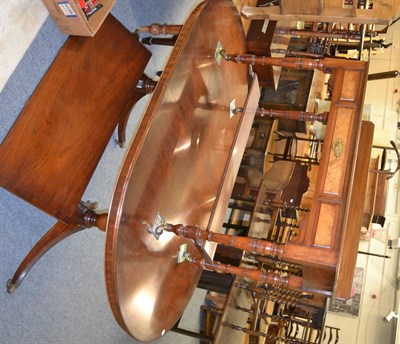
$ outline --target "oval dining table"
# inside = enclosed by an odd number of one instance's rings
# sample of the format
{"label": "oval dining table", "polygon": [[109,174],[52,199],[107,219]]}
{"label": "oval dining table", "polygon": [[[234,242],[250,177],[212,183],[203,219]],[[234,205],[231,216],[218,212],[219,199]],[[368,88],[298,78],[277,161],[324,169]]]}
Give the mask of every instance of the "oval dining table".
{"label": "oval dining table", "polygon": [[[185,243],[188,254],[194,258],[201,258],[201,253],[192,240],[165,232],[158,239],[147,230],[159,219],[171,223],[180,223],[217,231],[221,229],[235,179],[251,128],[259,96],[258,86],[254,90],[249,104],[249,85],[252,78],[248,66],[224,62],[218,52],[222,49],[245,53],[245,36],[239,13],[231,0],[210,0],[199,4],[193,11],[181,29],[173,50],[126,155],[119,173],[108,218],[105,253],[105,273],[108,298],[114,315],[119,325],[137,340],[145,342],[156,340],[172,328],[183,313],[197,285],[202,269],[188,261],[178,263],[178,252]],[[213,256],[213,244],[207,244],[204,250]],[[244,107],[245,111],[236,114],[231,110],[236,107]]]}

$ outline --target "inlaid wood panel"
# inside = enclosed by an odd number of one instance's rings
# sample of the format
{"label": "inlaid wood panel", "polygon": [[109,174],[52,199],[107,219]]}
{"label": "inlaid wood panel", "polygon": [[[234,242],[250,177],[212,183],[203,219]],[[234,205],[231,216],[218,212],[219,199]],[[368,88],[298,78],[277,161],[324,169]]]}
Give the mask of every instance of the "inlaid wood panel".
{"label": "inlaid wood panel", "polygon": [[362,213],[365,190],[366,176],[369,170],[364,167],[369,158],[372,142],[369,138],[374,129],[367,124],[361,129],[363,95],[365,91],[368,63],[356,61],[325,59],[325,65],[333,74],[334,85],[331,106],[320,164],[316,181],[310,212],[302,224],[303,233],[294,243],[285,245],[283,259],[293,262],[299,263],[318,274],[319,270],[327,271],[332,268],[336,269],[335,283],[327,289],[321,282],[320,286],[322,290],[337,297],[346,298],[350,297],[351,291],[351,277],[354,273],[355,261],[357,255],[358,241],[362,220]]}
{"label": "inlaid wood panel", "polygon": [[324,188],[324,193],[329,193],[341,196],[343,187],[344,177],[347,166],[349,146],[349,135],[352,129],[350,125],[353,117],[354,109],[350,108],[338,108],[336,115],[336,124],[333,134],[332,142],[325,142],[325,153],[328,148],[329,150],[329,158],[328,167],[329,171],[326,176]]}
{"label": "inlaid wood panel", "polygon": [[350,101],[355,102],[358,91],[357,85],[359,85],[360,81],[360,73],[357,71],[348,71],[344,74],[343,83],[343,84],[340,96],[340,100],[345,101]]}
{"label": "inlaid wood panel", "polygon": [[335,231],[340,208],[337,204],[330,204],[322,203],[320,206],[320,215],[318,218],[316,233],[314,241],[315,245],[331,248],[333,243],[333,236]]}

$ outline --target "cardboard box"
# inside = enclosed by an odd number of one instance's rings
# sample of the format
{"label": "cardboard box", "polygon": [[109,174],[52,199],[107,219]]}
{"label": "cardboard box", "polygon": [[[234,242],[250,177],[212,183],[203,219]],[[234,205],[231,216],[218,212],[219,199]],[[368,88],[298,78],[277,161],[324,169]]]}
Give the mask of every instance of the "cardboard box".
{"label": "cardboard box", "polygon": [[87,36],[94,36],[107,16],[115,2],[115,0],[100,0],[97,2],[103,6],[99,9],[88,18],[86,16],[80,5],[78,0],[42,0],[61,33],[70,35]]}

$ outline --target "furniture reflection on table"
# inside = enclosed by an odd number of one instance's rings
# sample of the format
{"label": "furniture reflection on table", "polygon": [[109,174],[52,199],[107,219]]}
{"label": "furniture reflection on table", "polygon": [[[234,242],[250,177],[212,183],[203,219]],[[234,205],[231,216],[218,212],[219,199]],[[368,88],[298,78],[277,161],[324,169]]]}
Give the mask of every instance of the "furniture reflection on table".
{"label": "furniture reflection on table", "polygon": [[22,263],[8,284],[8,291],[11,292],[17,288],[28,271],[44,253],[64,238],[86,227],[91,227],[96,224],[105,230],[106,214],[98,218],[92,208],[94,204],[82,203],[82,196],[103,153],[118,124],[119,143],[123,144],[125,127],[131,108],[147,91],[140,87],[149,83],[137,84],[144,77],[143,73],[151,54],[145,49],[129,31],[110,14],[94,38],[74,36],[68,38],[28,101],[18,118],[0,146],[0,186],[57,219],[57,222],[34,247]]}

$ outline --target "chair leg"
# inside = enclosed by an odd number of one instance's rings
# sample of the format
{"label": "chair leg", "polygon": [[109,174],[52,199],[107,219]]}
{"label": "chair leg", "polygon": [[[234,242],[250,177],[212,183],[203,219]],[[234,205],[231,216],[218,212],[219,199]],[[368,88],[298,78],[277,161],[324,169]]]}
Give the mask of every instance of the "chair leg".
{"label": "chair leg", "polygon": [[17,289],[28,272],[43,255],[60,241],[69,236],[85,228],[85,227],[80,225],[74,224],[66,224],[60,221],[58,221],[35,245],[24,259],[14,274],[13,278],[8,280],[7,285],[7,292],[11,294]]}

